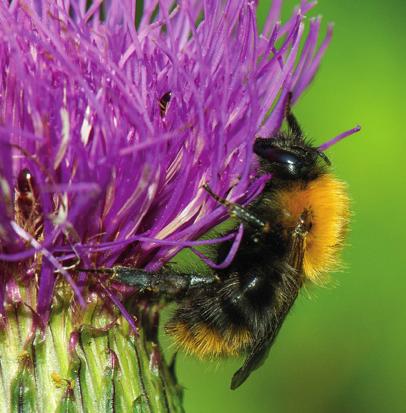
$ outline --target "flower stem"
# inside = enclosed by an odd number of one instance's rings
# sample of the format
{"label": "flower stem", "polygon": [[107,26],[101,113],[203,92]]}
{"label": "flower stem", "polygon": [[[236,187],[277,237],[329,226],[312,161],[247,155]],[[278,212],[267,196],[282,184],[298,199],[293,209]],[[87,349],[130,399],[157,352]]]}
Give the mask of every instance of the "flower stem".
{"label": "flower stem", "polygon": [[26,304],[30,288],[21,289],[21,299],[7,306],[6,319],[0,332],[0,383],[2,396],[0,400],[0,412],[64,412],[68,413],[117,412],[151,413],[160,412],[182,412],[182,391],[169,367],[161,354],[157,340],[157,310],[153,305],[143,308],[139,316],[139,335],[135,334],[125,319],[101,303],[97,298],[83,311],[65,297],[57,297],[53,303],[49,321],[45,330],[39,328],[36,313]]}

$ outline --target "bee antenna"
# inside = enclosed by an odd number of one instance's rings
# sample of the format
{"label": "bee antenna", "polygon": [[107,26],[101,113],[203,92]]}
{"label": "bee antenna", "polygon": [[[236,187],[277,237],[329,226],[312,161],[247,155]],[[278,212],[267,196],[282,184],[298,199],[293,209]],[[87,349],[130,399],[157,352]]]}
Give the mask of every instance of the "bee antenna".
{"label": "bee antenna", "polygon": [[288,125],[288,126],[290,130],[296,138],[303,140],[303,134],[300,126],[297,120],[293,114],[291,110],[292,101],[293,97],[293,93],[294,92],[290,91],[287,93],[284,111],[284,118],[286,118]]}
{"label": "bee antenna", "polygon": [[318,156],[319,156],[325,161],[328,166],[331,166],[331,162],[325,153],[320,151],[321,150],[317,150]]}

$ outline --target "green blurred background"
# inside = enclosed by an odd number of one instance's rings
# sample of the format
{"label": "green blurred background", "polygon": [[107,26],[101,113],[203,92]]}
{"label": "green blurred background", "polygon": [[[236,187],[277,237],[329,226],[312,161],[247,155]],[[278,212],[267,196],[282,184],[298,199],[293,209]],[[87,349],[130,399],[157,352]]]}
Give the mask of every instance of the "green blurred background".
{"label": "green blurred background", "polygon": [[[344,254],[347,269],[333,276],[335,282],[325,289],[313,288],[302,294],[288,318],[264,367],[254,373],[242,387],[235,391],[229,390],[230,378],[242,361],[201,362],[182,355],[177,360],[178,379],[185,387],[185,406],[187,413],[227,412],[328,413],[406,413],[406,241],[405,231],[406,169],[405,97],[406,45],[406,1],[358,0],[319,0],[319,4],[309,15],[323,14],[324,30],[328,21],[335,21],[334,38],[315,81],[293,109],[306,133],[320,143],[357,124],[362,124],[362,132],[332,148],[329,153],[338,176],[348,182],[354,211],[349,242]],[[259,23],[263,22],[272,0],[259,0]],[[288,16],[297,1],[284,0],[284,17]]]}

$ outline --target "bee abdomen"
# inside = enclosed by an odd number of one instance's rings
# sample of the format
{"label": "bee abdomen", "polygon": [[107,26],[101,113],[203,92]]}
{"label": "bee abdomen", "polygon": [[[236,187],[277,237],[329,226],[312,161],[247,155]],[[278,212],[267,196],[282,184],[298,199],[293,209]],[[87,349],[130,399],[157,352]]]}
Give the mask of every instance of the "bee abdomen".
{"label": "bee abdomen", "polygon": [[201,358],[225,356],[234,356],[242,354],[251,348],[259,332],[266,330],[269,323],[269,311],[266,311],[274,294],[274,290],[268,283],[251,276],[246,275],[247,282],[242,283],[238,274],[227,278],[223,285],[210,292],[205,296],[194,297],[188,302],[179,307],[166,327],[166,332],[173,337],[177,345],[184,350]]}
{"label": "bee abdomen", "polygon": [[245,351],[252,345],[253,339],[252,335],[247,328],[231,326],[221,331],[200,321],[195,324],[190,324],[175,318],[168,323],[166,327],[166,332],[173,337],[177,346],[187,352],[201,358],[211,358],[233,356],[238,355]]}

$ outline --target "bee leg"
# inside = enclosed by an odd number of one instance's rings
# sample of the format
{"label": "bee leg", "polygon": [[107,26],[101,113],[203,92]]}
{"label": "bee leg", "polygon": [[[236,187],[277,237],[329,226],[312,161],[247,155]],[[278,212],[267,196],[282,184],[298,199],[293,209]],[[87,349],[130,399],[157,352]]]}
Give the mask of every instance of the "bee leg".
{"label": "bee leg", "polygon": [[91,272],[110,273],[113,279],[122,283],[128,286],[135,287],[141,292],[151,292],[154,294],[165,296],[169,298],[182,298],[186,296],[195,289],[204,288],[214,283],[219,282],[219,278],[216,276],[180,273],[167,271],[153,272],[148,272],[142,269],[129,267],[117,266],[110,269],[91,270]]}
{"label": "bee leg", "polygon": [[229,201],[219,196],[213,192],[209,185],[205,184],[203,187],[216,201],[228,208],[230,216],[234,217],[256,229],[260,232],[267,232],[269,224],[265,222],[252,213],[246,208],[238,204]]}
{"label": "bee leg", "polygon": [[292,232],[291,239],[292,237],[290,251],[288,259],[289,264],[295,269],[301,272],[303,268],[303,263],[305,248],[305,244],[307,235],[312,227],[311,214],[309,210],[305,209],[299,218],[297,223]]}
{"label": "bee leg", "polygon": [[285,117],[287,121],[288,125],[289,128],[296,137],[300,137],[303,136],[301,128],[297,120],[291,111],[292,92],[288,92],[287,99],[285,109]]}

